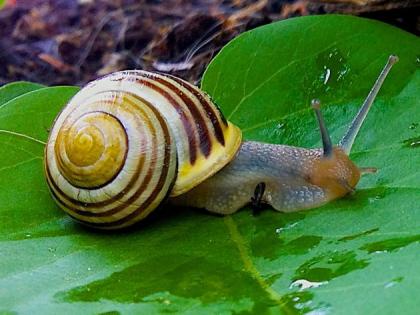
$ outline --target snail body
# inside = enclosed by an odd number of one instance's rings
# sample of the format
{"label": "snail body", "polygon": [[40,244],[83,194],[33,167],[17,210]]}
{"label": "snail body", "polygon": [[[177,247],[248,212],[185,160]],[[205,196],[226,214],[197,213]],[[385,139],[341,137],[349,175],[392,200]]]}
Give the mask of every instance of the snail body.
{"label": "snail body", "polygon": [[51,130],[45,152],[44,162],[46,178],[52,195],[60,207],[76,220],[91,226],[104,229],[114,229],[129,226],[143,219],[167,198],[174,204],[204,208],[212,212],[223,214],[233,213],[251,201],[257,204],[266,203],[280,211],[293,211],[316,207],[353,191],[365,169],[359,168],[348,158],[353,142],[382,83],[397,58],[391,56],[348,131],[338,146],[332,145],[320,111],[318,101],[313,101],[313,106],[319,122],[324,149],[308,149],[248,141],[242,142],[240,129],[226,120],[207,95],[196,87],[176,77],[142,71],[128,71],[118,72],[92,82],[75,95],[57,117]]}
{"label": "snail body", "polygon": [[175,204],[207,209],[212,212],[222,214],[232,214],[250,202],[254,197],[256,189],[260,183],[264,183],[264,190],[260,197],[259,202],[270,205],[276,210],[284,212],[289,212],[317,207],[329,201],[343,196],[352,191],[360,177],[360,171],[339,147],[334,148],[334,156],[328,159],[324,159],[322,149],[308,149],[283,145],[279,145],[250,141],[245,141],[235,159],[219,172],[188,192],[172,199]]}

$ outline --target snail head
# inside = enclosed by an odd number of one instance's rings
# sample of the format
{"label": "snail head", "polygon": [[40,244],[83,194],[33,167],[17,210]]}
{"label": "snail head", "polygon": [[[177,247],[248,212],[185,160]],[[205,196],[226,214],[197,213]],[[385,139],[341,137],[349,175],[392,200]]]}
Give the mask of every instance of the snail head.
{"label": "snail head", "polygon": [[324,189],[335,197],[339,197],[354,191],[355,187],[359,181],[362,173],[372,173],[376,172],[376,168],[368,167],[357,167],[349,158],[352,146],[367,115],[385,79],[393,65],[398,61],[398,56],[391,55],[365,100],[363,104],[354,118],[348,130],[337,146],[333,146],[332,142],[320,110],[320,101],[316,99],[312,100],[312,107],[314,110],[318,121],[323,145],[323,154],[314,162],[309,175],[310,181],[313,184]]}

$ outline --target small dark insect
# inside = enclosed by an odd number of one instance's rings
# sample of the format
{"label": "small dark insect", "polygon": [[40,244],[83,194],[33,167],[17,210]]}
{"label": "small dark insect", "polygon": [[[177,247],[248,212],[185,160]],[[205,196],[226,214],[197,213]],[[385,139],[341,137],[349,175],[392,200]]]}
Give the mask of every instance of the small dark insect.
{"label": "small dark insect", "polygon": [[266,185],[264,182],[260,182],[255,188],[254,195],[255,196],[251,197],[251,206],[254,215],[257,215],[262,211],[263,207],[264,204],[262,200],[265,190]]}

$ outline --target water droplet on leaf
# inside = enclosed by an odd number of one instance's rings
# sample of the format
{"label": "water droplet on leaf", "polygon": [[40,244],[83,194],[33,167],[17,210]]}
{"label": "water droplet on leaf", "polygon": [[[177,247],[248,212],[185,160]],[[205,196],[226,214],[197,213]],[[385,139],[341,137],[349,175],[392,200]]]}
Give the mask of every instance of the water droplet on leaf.
{"label": "water droplet on leaf", "polygon": [[278,228],[274,231],[278,234],[279,234],[284,231],[288,230],[294,227],[299,223],[297,222],[293,222],[295,223],[287,224],[286,226]]}
{"label": "water droplet on leaf", "polygon": [[290,284],[292,285],[288,288],[298,287],[300,291],[312,288],[316,288],[329,282],[325,281],[321,282],[312,282],[305,279],[299,279]]}
{"label": "water droplet on leaf", "polygon": [[413,122],[409,127],[409,129],[413,130],[417,128],[419,124],[420,123],[415,123]]}
{"label": "water droplet on leaf", "polygon": [[374,203],[374,202],[379,200],[383,198],[383,196],[377,195],[376,196],[368,198],[369,202],[370,203]]}
{"label": "water droplet on leaf", "polygon": [[316,62],[318,67],[321,71],[318,79],[314,80],[314,78],[308,78],[308,82],[305,83],[310,94],[310,97],[319,98],[326,94],[332,92],[340,94],[343,84],[351,84],[350,72],[350,68],[345,57],[338,48],[334,48],[321,53],[317,57]]}
{"label": "water droplet on leaf", "polygon": [[331,71],[328,67],[326,70],[324,82],[323,81],[324,85],[327,84],[327,83],[329,79],[331,74]]}
{"label": "water droplet on leaf", "polygon": [[415,235],[407,237],[397,238],[386,239],[381,241],[376,242],[363,245],[360,249],[369,251],[367,252],[369,253],[383,253],[390,252],[394,251],[411,244],[411,243],[418,242],[420,241],[420,233],[419,235]]}
{"label": "water droplet on leaf", "polygon": [[388,282],[383,286],[387,289],[388,288],[390,288],[401,282],[403,279],[403,277],[398,277],[394,279],[389,282]]}
{"label": "water droplet on leaf", "polygon": [[404,147],[413,148],[415,148],[420,147],[420,137],[413,137],[415,138],[410,138],[403,141],[404,145]]}

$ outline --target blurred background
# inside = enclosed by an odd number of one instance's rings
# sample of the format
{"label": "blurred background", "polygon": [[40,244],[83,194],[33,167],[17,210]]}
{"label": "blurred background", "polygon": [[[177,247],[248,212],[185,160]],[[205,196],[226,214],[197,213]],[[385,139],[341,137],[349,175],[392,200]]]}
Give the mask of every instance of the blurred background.
{"label": "blurred background", "polygon": [[225,44],[240,33],[268,23],[297,16],[334,13],[355,15],[379,20],[391,24],[415,34],[420,35],[420,0],[260,0],[256,1],[240,0],[161,0],[0,0],[0,85],[13,81],[26,80],[51,85],[60,85],[64,84],[79,85],[108,73],[125,69],[142,69],[170,73],[186,79],[193,83],[198,84],[204,70],[212,58]]}

